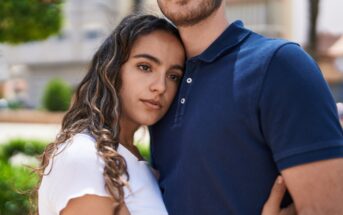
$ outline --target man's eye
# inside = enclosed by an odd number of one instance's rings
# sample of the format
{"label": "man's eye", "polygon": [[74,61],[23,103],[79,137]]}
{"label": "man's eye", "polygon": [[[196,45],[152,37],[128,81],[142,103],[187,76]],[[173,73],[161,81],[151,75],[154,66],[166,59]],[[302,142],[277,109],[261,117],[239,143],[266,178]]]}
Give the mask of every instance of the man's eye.
{"label": "man's eye", "polygon": [[147,72],[151,71],[151,67],[149,65],[143,64],[139,64],[137,67],[141,70],[145,72]]}
{"label": "man's eye", "polygon": [[170,74],[169,77],[170,79],[176,82],[179,82],[181,80],[181,76],[173,74]]}

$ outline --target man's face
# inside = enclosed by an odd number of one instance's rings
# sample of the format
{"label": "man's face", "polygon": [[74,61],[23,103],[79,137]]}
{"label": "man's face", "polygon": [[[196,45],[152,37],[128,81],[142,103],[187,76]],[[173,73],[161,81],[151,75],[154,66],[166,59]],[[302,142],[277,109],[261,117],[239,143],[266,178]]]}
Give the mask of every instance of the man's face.
{"label": "man's face", "polygon": [[173,22],[176,26],[181,27],[194,25],[205,19],[209,16],[221,6],[222,0],[157,0],[159,6],[164,15]]}

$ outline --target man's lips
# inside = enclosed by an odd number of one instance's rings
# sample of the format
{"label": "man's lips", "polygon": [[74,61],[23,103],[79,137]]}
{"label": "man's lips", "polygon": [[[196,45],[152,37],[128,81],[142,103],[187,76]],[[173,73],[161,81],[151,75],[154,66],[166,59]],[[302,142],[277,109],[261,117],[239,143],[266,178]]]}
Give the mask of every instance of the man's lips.
{"label": "man's lips", "polygon": [[142,102],[148,107],[155,110],[158,110],[162,108],[162,106],[160,102],[156,100],[150,99],[141,99]]}

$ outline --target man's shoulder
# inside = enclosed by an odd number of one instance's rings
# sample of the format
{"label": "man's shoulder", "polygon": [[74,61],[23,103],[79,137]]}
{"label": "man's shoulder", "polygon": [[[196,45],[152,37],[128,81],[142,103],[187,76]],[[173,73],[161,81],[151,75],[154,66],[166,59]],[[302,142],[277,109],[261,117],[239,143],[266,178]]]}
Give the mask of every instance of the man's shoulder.
{"label": "man's shoulder", "polygon": [[273,38],[265,36],[262,35],[255,32],[251,32],[251,33],[247,39],[242,44],[242,48],[251,49],[251,51],[259,53],[264,52],[268,52],[272,53],[279,49],[279,48],[284,46],[288,44],[293,44],[297,46],[299,46],[300,45],[296,43],[282,38]]}
{"label": "man's shoulder", "polygon": [[[259,34],[252,31],[249,36],[237,49],[238,56],[237,60],[241,62],[245,68],[255,72],[259,71],[258,73],[263,76],[267,67],[277,54],[280,55],[280,50],[282,50],[281,54],[286,56],[295,56],[301,53],[306,53],[302,49],[299,44],[285,39],[279,38],[270,38]],[[249,67],[247,68],[247,64]]]}

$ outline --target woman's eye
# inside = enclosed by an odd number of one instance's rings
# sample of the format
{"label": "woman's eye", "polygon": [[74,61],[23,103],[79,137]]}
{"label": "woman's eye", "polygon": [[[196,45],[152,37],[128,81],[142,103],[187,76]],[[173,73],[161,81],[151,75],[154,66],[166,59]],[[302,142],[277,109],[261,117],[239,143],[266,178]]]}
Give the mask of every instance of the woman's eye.
{"label": "woman's eye", "polygon": [[181,76],[179,75],[174,74],[170,74],[169,77],[170,79],[176,82],[179,82],[181,80]]}
{"label": "woman's eye", "polygon": [[143,64],[139,64],[137,67],[141,70],[145,72],[147,72],[151,71],[151,67],[149,65]]}

